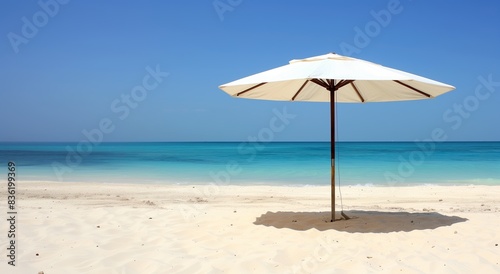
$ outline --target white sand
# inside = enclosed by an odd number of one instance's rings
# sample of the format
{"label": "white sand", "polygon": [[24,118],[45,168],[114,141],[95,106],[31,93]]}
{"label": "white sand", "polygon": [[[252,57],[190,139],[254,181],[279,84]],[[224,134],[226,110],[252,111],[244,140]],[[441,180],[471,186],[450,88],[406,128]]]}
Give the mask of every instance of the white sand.
{"label": "white sand", "polygon": [[[1,273],[115,273],[368,273],[381,271],[385,273],[500,273],[500,187],[477,186],[457,187],[344,187],[342,191],[345,212],[354,219],[329,223],[329,187],[204,186],[127,185],[109,184],[35,182],[19,184],[18,189],[17,251],[16,268],[7,265],[7,221],[0,221]],[[5,188],[1,192],[2,212],[7,212]]]}

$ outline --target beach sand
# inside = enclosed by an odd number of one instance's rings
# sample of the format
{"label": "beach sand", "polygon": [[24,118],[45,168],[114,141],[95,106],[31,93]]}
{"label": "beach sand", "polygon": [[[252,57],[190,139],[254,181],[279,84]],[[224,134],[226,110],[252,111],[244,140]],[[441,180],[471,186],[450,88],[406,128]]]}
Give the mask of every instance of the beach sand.
{"label": "beach sand", "polygon": [[[7,221],[0,222],[1,273],[126,273],[370,273],[374,272],[395,273],[500,273],[500,186],[486,186],[342,187],[344,212],[353,219],[329,222],[330,187],[160,185],[38,182],[22,182],[17,185],[16,248],[16,267],[7,264]],[[7,216],[6,189],[1,192],[2,209]]]}

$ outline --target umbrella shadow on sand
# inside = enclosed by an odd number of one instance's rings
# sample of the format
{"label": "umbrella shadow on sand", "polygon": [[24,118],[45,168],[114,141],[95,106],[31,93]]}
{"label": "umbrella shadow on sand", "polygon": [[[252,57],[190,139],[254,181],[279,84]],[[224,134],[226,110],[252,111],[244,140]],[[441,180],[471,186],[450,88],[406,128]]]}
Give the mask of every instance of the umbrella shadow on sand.
{"label": "umbrella shadow on sand", "polygon": [[468,219],[455,216],[449,216],[434,212],[419,213],[399,212],[365,211],[344,211],[352,219],[346,220],[338,220],[335,222],[330,222],[330,212],[268,212],[256,218],[255,225],[261,225],[278,228],[286,228],[294,230],[303,231],[315,228],[320,231],[331,230],[341,231],[353,233],[385,233],[402,231],[407,232],[417,230],[435,229],[441,227],[450,226],[454,224],[467,221]]}

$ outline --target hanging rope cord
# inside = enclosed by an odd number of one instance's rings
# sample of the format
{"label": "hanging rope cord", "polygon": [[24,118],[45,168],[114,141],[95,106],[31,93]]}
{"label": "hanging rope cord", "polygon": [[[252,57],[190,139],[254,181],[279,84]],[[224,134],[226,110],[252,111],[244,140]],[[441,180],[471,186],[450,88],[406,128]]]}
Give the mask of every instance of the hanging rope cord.
{"label": "hanging rope cord", "polygon": [[[335,151],[335,158],[337,162],[338,163],[334,165],[337,169],[338,170],[334,173],[337,174],[338,180],[338,187],[341,205],[341,214],[344,215],[343,210],[343,202],[341,188],[341,184],[340,165],[339,151],[337,148]],[[337,126],[337,130],[335,130],[336,140],[339,140],[338,125],[338,111],[336,106],[335,108],[335,125]],[[338,101],[337,94],[339,93],[337,92],[334,93],[335,98],[335,102],[334,103]],[[331,144],[334,145],[336,144]]]}

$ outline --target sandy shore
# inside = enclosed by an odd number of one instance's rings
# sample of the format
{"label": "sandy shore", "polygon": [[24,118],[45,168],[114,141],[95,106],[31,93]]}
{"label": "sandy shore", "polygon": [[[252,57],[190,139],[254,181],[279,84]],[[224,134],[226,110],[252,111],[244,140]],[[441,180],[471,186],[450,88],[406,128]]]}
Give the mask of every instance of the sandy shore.
{"label": "sandy shore", "polygon": [[[500,273],[500,187],[477,186],[451,187],[422,186],[418,187],[342,187],[344,210],[352,219],[329,223],[329,187],[211,186],[198,186],[132,185],[46,182],[29,183],[23,182],[18,184],[16,227],[16,267],[8,266],[7,249],[8,222],[4,219],[0,225],[1,273],[130,273],[369,273],[373,272],[396,273]],[[4,217],[7,216],[6,188],[0,192]]]}

